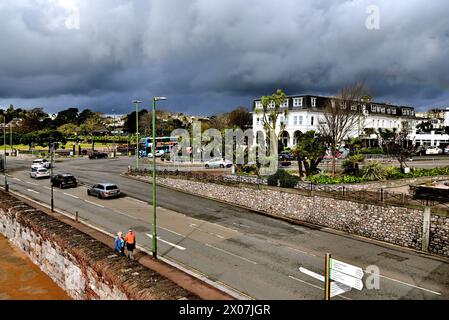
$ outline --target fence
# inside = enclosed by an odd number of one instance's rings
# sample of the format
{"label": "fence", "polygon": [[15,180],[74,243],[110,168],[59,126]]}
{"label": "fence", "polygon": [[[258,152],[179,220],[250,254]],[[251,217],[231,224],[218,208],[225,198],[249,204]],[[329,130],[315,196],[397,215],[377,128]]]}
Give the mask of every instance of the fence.
{"label": "fence", "polygon": [[[401,193],[391,192],[381,189],[374,191],[355,189],[346,186],[338,185],[322,185],[310,183],[300,182],[293,189],[282,188],[287,192],[295,192],[307,196],[314,196],[332,197],[330,198],[380,205],[390,205],[408,207],[424,207],[422,206],[445,208],[449,209],[449,199],[435,199],[431,197],[423,198],[416,198],[414,195],[414,189],[412,188],[410,193]],[[157,170],[157,175],[161,177],[166,177],[179,178],[209,183],[214,183],[238,187],[242,186],[263,188],[268,185],[267,179],[254,177],[225,175],[212,175],[202,172],[198,172],[171,170]],[[148,169],[131,169],[129,173],[132,175],[147,175],[153,172]]]}

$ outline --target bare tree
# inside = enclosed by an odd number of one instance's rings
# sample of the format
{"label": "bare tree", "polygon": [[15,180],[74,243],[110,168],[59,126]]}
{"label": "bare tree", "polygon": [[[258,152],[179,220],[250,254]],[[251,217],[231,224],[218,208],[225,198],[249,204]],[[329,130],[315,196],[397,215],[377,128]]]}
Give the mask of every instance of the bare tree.
{"label": "bare tree", "polygon": [[410,159],[413,155],[416,152],[417,148],[409,138],[411,130],[408,122],[402,122],[402,128],[400,131],[394,130],[390,131],[389,134],[383,134],[382,147],[387,155],[393,156],[397,159],[400,164],[401,171],[403,172],[405,167],[407,167],[406,161]]}
{"label": "bare tree", "polygon": [[363,83],[356,83],[355,85],[344,87],[338,96],[331,98],[325,107],[323,114],[323,121],[320,121],[318,128],[320,132],[329,142],[333,158],[333,173],[335,176],[336,170],[336,162],[337,150],[345,139],[350,138],[351,134],[358,130],[363,117],[362,108],[362,103],[366,101],[365,97],[367,97],[365,88]]}

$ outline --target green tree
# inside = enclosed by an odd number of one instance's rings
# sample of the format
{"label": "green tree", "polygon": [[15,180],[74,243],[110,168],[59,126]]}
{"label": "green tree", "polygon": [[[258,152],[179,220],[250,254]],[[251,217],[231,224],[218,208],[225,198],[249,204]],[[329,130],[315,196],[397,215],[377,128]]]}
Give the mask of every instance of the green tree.
{"label": "green tree", "polygon": [[70,137],[76,135],[77,135],[80,133],[80,129],[76,124],[70,123],[68,123],[61,126],[56,130],[60,132],[66,137]]}
{"label": "green tree", "polygon": [[292,149],[292,153],[294,154],[296,158],[298,163],[298,169],[300,178],[305,174],[307,177],[318,173],[319,171],[318,167],[321,162],[326,154],[327,146],[327,139],[320,134],[314,131],[309,131],[298,137],[298,142],[296,146]]}
{"label": "green tree", "polygon": [[95,148],[95,139],[94,135],[100,131],[105,129],[105,121],[103,117],[100,113],[96,113],[90,117],[86,120],[82,126],[82,128],[86,134],[90,135],[92,140],[92,149],[94,152]]}
{"label": "green tree", "polygon": [[244,107],[239,107],[232,111],[228,114],[228,118],[229,126],[232,127],[236,127],[240,128],[244,130],[251,128],[252,124],[252,116],[248,109]]}
{"label": "green tree", "polygon": [[59,112],[57,116],[53,122],[55,127],[59,127],[65,124],[73,123],[73,124],[77,123],[78,117],[78,112],[79,112],[78,108],[70,108]]}

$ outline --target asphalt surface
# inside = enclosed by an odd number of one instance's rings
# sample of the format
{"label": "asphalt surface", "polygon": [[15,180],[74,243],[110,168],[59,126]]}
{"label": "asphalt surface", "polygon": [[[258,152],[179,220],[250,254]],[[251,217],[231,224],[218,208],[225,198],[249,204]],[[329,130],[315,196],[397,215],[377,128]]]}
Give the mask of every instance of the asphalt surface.
{"label": "asphalt surface", "polygon": [[[248,210],[164,188],[157,187],[159,254],[176,261],[206,276],[211,280],[230,287],[243,294],[256,299],[323,299],[323,283],[299,271],[301,266],[317,273],[324,275],[324,254],[329,251],[334,258],[360,267],[366,271],[369,266],[374,265],[380,269],[379,289],[352,290],[334,299],[449,299],[449,263],[394,246],[382,245],[320,230],[292,224],[254,213]],[[111,233],[133,227],[137,233],[138,243],[147,249],[151,249],[152,210],[151,205],[151,185],[119,176],[134,161],[130,158],[100,160],[72,159],[56,163],[55,173],[68,172],[74,174],[84,184],[76,189],[60,190],[55,188],[55,207],[72,214],[78,211],[80,219],[89,224]],[[43,203],[50,204],[49,180],[35,180],[28,177],[31,160],[9,159],[9,183],[12,190]],[[101,200],[87,196],[86,186],[101,182],[115,182],[125,194],[121,199]],[[371,282],[377,278],[365,276],[363,282]]]}

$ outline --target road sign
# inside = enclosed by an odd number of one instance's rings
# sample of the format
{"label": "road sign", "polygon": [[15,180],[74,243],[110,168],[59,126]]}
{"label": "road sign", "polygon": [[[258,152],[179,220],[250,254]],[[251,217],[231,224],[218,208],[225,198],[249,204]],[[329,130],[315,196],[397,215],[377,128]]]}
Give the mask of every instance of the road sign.
{"label": "road sign", "polygon": [[337,296],[344,293],[351,291],[352,288],[351,287],[338,282],[333,281],[332,283],[331,281],[331,297]]}
{"label": "road sign", "polygon": [[338,271],[347,275],[349,275],[358,279],[362,279],[364,274],[363,270],[361,268],[333,259],[331,259],[330,265],[330,269]]}
{"label": "road sign", "polygon": [[330,272],[330,278],[333,280],[359,290],[363,290],[363,284],[361,280],[336,270],[331,269]]}
{"label": "road sign", "polygon": [[325,277],[309,270],[302,267],[299,268],[300,272],[301,272],[310,276],[314,278],[323,282],[325,282]]}

